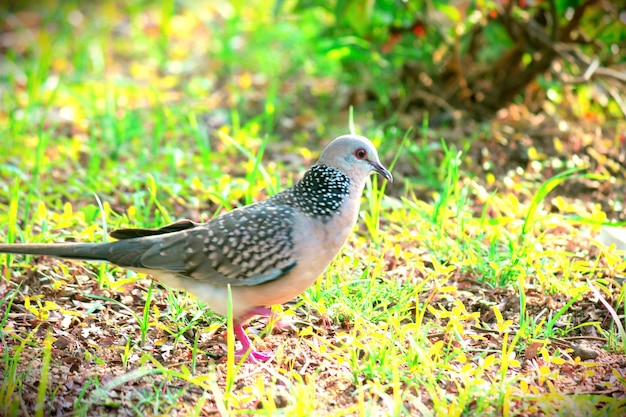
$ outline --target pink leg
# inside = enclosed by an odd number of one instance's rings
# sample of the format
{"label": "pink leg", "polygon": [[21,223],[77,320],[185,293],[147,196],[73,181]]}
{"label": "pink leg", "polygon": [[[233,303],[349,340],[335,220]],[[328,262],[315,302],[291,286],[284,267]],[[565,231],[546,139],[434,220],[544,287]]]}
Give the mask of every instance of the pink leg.
{"label": "pink leg", "polygon": [[258,361],[266,361],[272,358],[272,355],[256,351],[252,346],[252,344],[249,338],[245,332],[242,326],[240,321],[234,322],[234,334],[240,342],[242,346],[241,349],[236,351],[235,354],[237,360],[241,359],[248,351],[247,361],[254,363]]}
{"label": "pink leg", "polygon": [[[270,308],[264,307],[255,307],[247,312],[243,315],[235,320],[234,325],[234,333],[236,337],[242,345],[241,349],[236,352],[236,356],[239,361],[248,351],[247,361],[249,362],[266,361],[272,358],[272,355],[256,351],[252,346],[252,343],[242,327],[242,323],[244,323],[251,318],[255,316],[272,316],[273,314]],[[281,325],[280,320],[274,324],[280,328],[288,327],[290,326]]]}

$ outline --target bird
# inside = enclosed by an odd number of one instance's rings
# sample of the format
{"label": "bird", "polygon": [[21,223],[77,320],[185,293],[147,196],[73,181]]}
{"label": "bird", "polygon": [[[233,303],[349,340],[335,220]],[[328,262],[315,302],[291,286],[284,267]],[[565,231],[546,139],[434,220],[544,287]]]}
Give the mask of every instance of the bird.
{"label": "bird", "polygon": [[40,255],[87,261],[103,261],[150,276],[170,288],[185,290],[207,305],[216,313],[223,316],[228,314],[228,294],[230,288],[234,335],[242,347],[236,351],[236,357],[251,362],[266,361],[272,358],[272,354],[255,350],[243,327],[253,317],[271,315],[271,305],[282,304],[300,295],[323,273],[342,248],[357,221],[362,193],[370,174],[376,173],[393,183],[392,173],[381,164],[376,148],[370,140],[360,135],[348,134],[336,138],[325,147],[316,163],[310,166],[301,179],[292,186],[268,198],[217,216],[205,223],[181,220],[157,229],[135,228],[118,229],[109,234],[115,241],[96,243],[80,243],[74,242],[34,244],[22,243],[0,244],[0,253]]}

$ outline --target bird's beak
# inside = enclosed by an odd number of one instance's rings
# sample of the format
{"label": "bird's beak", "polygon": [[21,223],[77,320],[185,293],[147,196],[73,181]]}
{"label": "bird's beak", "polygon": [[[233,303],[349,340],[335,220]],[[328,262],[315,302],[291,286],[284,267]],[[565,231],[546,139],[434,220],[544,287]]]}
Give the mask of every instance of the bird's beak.
{"label": "bird's beak", "polygon": [[371,165],[376,172],[381,175],[390,182],[393,182],[393,177],[389,170],[386,169],[383,165],[378,162],[374,161],[375,162],[370,162]]}

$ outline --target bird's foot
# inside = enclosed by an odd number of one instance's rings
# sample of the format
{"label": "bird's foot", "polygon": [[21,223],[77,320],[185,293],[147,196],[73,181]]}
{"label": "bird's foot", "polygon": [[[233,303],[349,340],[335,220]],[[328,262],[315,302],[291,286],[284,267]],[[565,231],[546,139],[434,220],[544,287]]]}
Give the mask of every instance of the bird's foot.
{"label": "bird's foot", "polygon": [[273,354],[262,352],[257,351],[253,348],[249,348],[249,350],[240,349],[235,352],[235,358],[237,362],[238,362],[245,358],[246,362],[253,363],[266,362],[273,358]]}
{"label": "bird's foot", "polygon": [[251,341],[245,332],[241,324],[239,323],[234,323],[234,334],[241,344],[241,348],[235,352],[235,357],[237,361],[239,361],[244,358],[250,363],[264,362],[270,360],[273,356],[272,354],[256,351],[252,346]]}

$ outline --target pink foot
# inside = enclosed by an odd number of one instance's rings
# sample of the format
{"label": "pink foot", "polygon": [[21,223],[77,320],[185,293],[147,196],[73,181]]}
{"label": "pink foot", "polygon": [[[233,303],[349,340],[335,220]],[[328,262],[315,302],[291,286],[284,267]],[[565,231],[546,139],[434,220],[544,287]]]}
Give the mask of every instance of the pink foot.
{"label": "pink foot", "polygon": [[274,355],[256,351],[252,346],[252,344],[249,338],[245,332],[239,321],[234,324],[234,334],[240,342],[243,347],[235,352],[235,356],[238,361],[242,359],[247,353],[246,361],[251,363],[264,362],[270,360]]}

